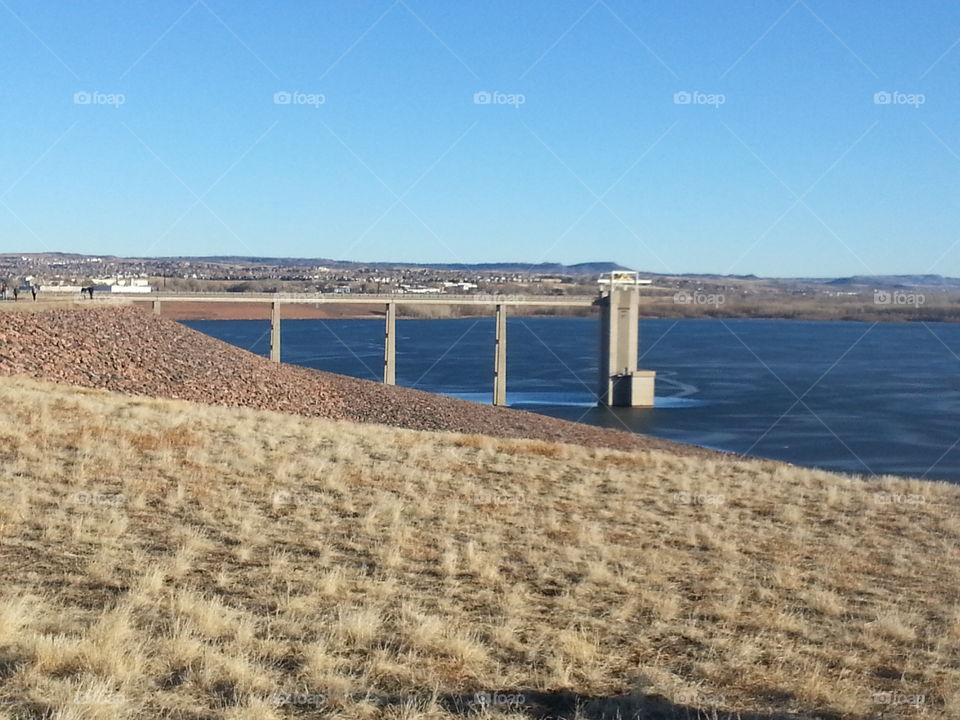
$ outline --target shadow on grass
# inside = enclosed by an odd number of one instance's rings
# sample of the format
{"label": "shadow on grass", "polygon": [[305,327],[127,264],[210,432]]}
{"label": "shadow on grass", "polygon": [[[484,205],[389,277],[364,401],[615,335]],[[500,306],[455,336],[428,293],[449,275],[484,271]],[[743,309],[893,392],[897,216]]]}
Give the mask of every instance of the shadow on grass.
{"label": "shadow on grass", "polygon": [[[481,715],[486,712],[495,711],[538,720],[840,720],[840,716],[832,713],[812,715],[803,715],[784,711],[773,713],[739,713],[712,707],[677,704],[657,695],[632,694],[619,696],[592,696],[563,691],[546,692],[523,689],[505,689],[500,690],[438,696],[435,701],[448,712],[466,717]],[[410,702],[411,698],[397,697],[384,700],[384,705],[396,705]]]}

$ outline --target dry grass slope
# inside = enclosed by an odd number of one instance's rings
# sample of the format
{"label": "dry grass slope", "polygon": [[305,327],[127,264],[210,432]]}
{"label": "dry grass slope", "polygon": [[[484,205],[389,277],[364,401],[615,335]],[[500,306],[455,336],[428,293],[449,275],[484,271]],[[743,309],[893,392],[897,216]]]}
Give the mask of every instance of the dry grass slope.
{"label": "dry grass slope", "polygon": [[0,599],[0,717],[74,719],[343,717],[448,718],[470,712],[488,718],[524,718],[546,713],[567,717],[750,717],[960,717],[959,488],[893,479],[873,483],[775,464],[680,457],[656,451],[632,454],[530,441],[419,432],[126,396],[7,378],[0,380]]}

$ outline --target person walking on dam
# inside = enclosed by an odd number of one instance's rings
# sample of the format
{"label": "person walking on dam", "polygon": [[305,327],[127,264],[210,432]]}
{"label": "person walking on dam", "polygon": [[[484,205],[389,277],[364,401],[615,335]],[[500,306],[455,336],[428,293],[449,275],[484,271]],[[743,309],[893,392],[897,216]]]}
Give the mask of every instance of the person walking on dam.
{"label": "person walking on dam", "polygon": [[36,301],[39,288],[37,285],[32,285],[31,288],[32,297],[34,301]]}
{"label": "person walking on dam", "polygon": [[13,290],[13,298],[16,303],[18,301],[19,289],[18,287],[14,287]]}

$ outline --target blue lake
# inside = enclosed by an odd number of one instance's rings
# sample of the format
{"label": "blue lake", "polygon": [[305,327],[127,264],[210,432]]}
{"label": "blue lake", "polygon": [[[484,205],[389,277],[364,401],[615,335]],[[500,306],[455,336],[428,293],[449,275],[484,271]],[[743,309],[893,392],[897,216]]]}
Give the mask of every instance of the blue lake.
{"label": "blue lake", "polygon": [[[656,407],[649,409],[596,408],[598,326],[596,318],[511,318],[508,322],[508,404],[547,415],[810,466],[868,475],[888,473],[960,481],[960,325],[933,323],[885,324],[756,320],[645,320],[641,322],[641,367],[658,371]],[[493,318],[466,319],[397,321],[397,383],[402,385],[484,402],[492,398]],[[283,361],[378,381],[382,376],[383,320],[283,320],[281,342]],[[189,321],[183,324],[264,356],[270,350],[268,321]]]}

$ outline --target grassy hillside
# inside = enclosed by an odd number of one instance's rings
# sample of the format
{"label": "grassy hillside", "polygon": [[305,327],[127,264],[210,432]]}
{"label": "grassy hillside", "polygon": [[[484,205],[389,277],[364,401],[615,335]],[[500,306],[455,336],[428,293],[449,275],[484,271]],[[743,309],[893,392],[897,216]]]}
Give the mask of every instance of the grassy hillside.
{"label": "grassy hillside", "polygon": [[632,454],[531,441],[421,432],[136,397],[2,378],[0,393],[0,718],[354,718],[541,717],[721,717],[953,717],[960,715],[959,492],[954,486],[894,480],[873,483],[771,463],[680,457],[656,451]]}

